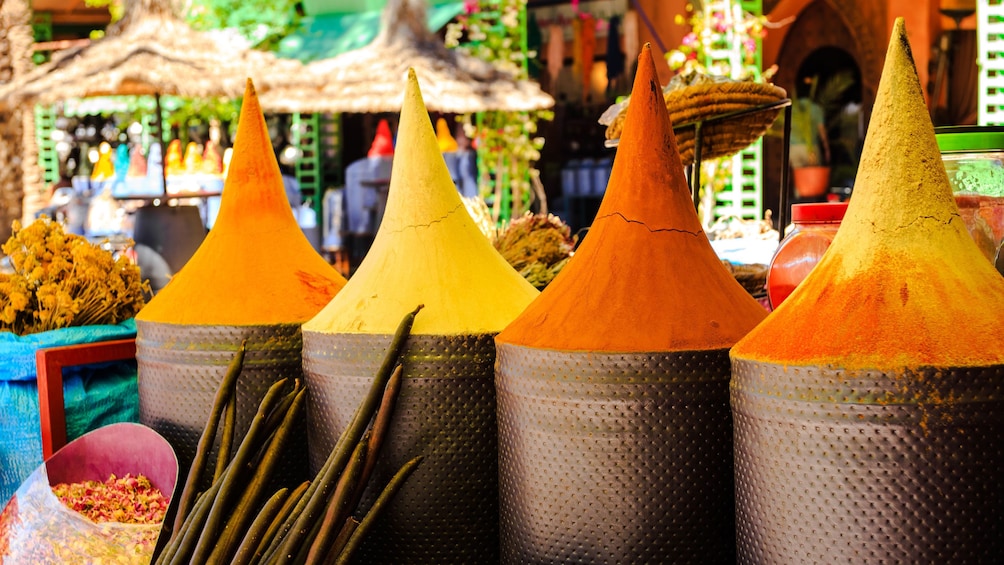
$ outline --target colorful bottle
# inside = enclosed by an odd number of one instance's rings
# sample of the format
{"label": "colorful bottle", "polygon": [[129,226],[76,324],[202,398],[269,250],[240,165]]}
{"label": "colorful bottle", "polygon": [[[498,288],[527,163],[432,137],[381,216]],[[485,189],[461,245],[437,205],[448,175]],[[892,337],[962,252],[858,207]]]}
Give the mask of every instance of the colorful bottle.
{"label": "colorful bottle", "polygon": [[814,266],[818,263],[835,236],[847,207],[845,201],[844,202],[818,203],[796,204],[792,206],[792,229],[781,242],[772,259],[768,269],[766,285],[771,308],[776,308],[811,271]]}

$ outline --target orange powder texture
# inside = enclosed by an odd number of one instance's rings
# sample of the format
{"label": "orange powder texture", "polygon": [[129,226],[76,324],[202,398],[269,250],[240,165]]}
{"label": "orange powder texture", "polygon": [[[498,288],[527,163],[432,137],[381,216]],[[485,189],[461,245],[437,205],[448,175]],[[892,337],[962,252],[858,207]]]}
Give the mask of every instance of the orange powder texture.
{"label": "orange powder texture", "polygon": [[892,370],[921,366],[962,367],[1004,364],[1004,280],[981,254],[960,218],[942,162],[901,17],[895,24],[858,173],[854,193],[841,227],[824,257],[787,300],[731,351],[733,357],[791,365],[828,365],[850,369]]}
{"label": "orange powder texture", "polygon": [[219,325],[261,325],[304,322],[320,311],[346,282],[312,247],[298,226],[287,199],[262,112],[250,79],[245,92],[233,153],[217,220],[203,243],[186,265],[137,315],[138,320],[180,324]]}
{"label": "orange powder texture", "polygon": [[657,78],[649,45],[642,50],[625,125],[605,196],[587,237],[564,269],[532,304],[498,336],[497,341],[546,349],[624,352],[701,350],[730,347],[766,316],[765,310],[750,297],[721,264],[702,229],[690,195],[668,113]]}

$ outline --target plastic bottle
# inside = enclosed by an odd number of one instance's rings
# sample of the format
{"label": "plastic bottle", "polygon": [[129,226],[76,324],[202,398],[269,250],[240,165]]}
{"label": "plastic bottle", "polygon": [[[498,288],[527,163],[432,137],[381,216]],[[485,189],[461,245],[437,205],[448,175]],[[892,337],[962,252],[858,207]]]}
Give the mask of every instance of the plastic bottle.
{"label": "plastic bottle", "polygon": [[792,217],[793,227],[781,242],[771,260],[767,274],[767,291],[771,309],[777,308],[806,276],[819,261],[830,244],[838,229],[847,207],[847,202],[827,202],[825,203],[792,204]]}

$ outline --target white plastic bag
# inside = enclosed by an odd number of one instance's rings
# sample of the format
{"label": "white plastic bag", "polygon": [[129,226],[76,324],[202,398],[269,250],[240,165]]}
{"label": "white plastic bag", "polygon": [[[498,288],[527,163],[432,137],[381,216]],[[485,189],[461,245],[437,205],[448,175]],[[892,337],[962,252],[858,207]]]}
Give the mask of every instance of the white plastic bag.
{"label": "white plastic bag", "polygon": [[24,482],[0,514],[0,562],[7,564],[63,564],[67,563],[114,564],[148,564],[151,559],[162,524],[147,525],[114,523],[96,523],[68,508],[54,495],[43,463]]}

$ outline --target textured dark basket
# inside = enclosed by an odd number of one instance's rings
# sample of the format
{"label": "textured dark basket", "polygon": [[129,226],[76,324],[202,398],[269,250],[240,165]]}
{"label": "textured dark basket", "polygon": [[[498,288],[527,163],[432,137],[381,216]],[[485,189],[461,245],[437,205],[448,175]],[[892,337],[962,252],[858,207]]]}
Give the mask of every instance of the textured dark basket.
{"label": "textured dark basket", "polygon": [[[404,350],[404,380],[391,428],[370,485],[381,488],[398,468],[412,458],[422,454],[426,458],[406,482],[361,549],[358,562],[382,564],[485,564],[498,562],[498,477],[496,408],[494,382],[495,349],[492,335],[450,337],[411,335]],[[304,332],[304,371],[310,392],[308,411],[311,468],[317,471],[357,409],[388,349],[392,336]],[[363,506],[367,508],[375,497],[374,487],[364,497]]]}
{"label": "textured dark basket", "polygon": [[[242,340],[247,339],[244,367],[237,384],[235,448],[246,433],[261,400],[270,386],[283,378],[302,378],[301,352],[302,342],[299,324],[252,326],[196,326],[137,321],[137,354],[140,421],[163,435],[176,450],[182,474],[188,474],[202,432],[208,419],[218,387]],[[282,484],[295,485],[308,478],[306,433],[295,436],[290,453],[297,454],[284,460],[279,469],[276,481]]]}
{"label": "textured dark basket", "polygon": [[621,354],[554,351],[499,344],[497,369],[502,563],[513,564],[564,563],[602,564],[613,563],[734,563],[735,553],[732,439],[732,426],[728,402],[729,364],[727,350]]}
{"label": "textured dark basket", "polygon": [[732,401],[735,431],[738,562],[782,564],[835,563],[1004,563],[1004,481],[1000,480],[1004,456],[1004,367],[923,369],[897,374],[861,371],[854,374],[830,368],[782,366],[736,358],[733,362]]}

